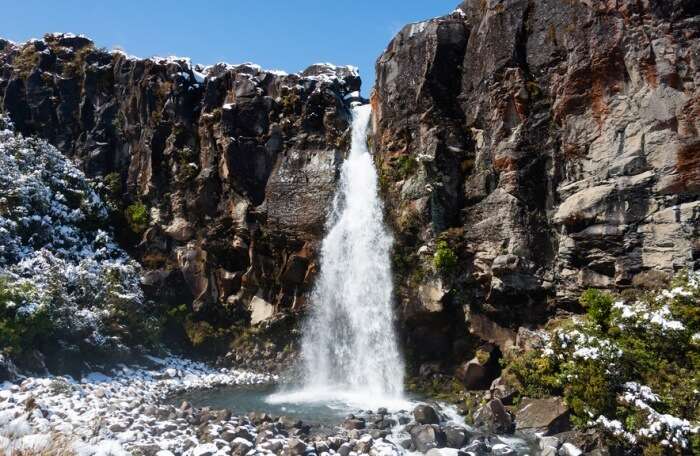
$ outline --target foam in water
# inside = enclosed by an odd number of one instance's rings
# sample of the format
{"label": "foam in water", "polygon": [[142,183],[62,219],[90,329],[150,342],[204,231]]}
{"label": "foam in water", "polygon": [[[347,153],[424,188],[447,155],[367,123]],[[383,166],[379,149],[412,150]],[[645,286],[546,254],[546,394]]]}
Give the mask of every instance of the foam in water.
{"label": "foam in water", "polygon": [[305,371],[304,385],[301,391],[273,395],[269,399],[274,402],[338,401],[368,408],[382,406],[401,408],[409,404],[403,398],[403,384],[404,366],[397,346],[392,305],[392,278],[390,260],[391,237],[384,226],[382,205],[378,192],[378,178],[367,144],[367,134],[372,108],[366,105],[354,108],[353,115],[351,150],[342,167],[340,183],[327,224],[328,231],[322,245],[320,273],[311,296],[312,308],[302,342],[302,353]]}

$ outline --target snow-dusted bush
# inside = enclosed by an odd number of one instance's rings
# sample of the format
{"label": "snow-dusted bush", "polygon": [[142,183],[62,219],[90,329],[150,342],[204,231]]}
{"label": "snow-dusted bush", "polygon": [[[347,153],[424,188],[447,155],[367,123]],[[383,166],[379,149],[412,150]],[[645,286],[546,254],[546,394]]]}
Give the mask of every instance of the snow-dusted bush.
{"label": "snow-dusted bush", "polygon": [[56,149],[45,141],[21,136],[13,131],[7,119],[0,121],[0,251],[0,341],[3,350],[15,355],[33,348],[49,349],[95,350],[102,353],[124,352],[127,346],[146,343],[157,337],[154,320],[147,316],[140,280],[139,266],[116,244],[105,228],[108,224],[108,211],[84,174]]}
{"label": "snow-dusted bush", "polygon": [[575,317],[542,334],[544,348],[510,357],[504,373],[524,395],[563,395],[574,415],[574,421],[580,426],[598,426],[621,446],[642,447],[650,454],[661,454],[667,452],[688,452],[693,445],[696,452],[700,450],[699,426],[700,408],[700,272],[684,272],[675,277],[670,288],[650,293],[638,293],[634,299],[616,299],[611,295],[598,291],[587,291],[580,301],[589,314]]}

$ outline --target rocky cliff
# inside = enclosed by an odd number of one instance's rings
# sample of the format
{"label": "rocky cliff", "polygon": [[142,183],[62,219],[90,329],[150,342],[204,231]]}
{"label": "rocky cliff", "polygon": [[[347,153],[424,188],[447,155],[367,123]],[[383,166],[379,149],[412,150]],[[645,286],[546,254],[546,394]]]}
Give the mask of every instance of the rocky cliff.
{"label": "rocky cliff", "polygon": [[376,149],[389,211],[398,240],[394,264],[400,285],[399,297],[408,340],[419,341],[418,361],[459,356],[465,321],[472,333],[503,348],[515,344],[517,327],[539,325],[559,309],[577,309],[580,291],[590,287],[619,291],[661,283],[675,270],[700,267],[700,7],[696,1],[649,1],[468,0],[449,15],[403,27],[377,62],[377,83],[373,98]]}
{"label": "rocky cliff", "polygon": [[[378,59],[376,88],[373,97],[374,146],[388,217],[396,238],[393,259],[404,344],[415,367],[425,366],[424,373],[460,365],[485,341],[503,352],[516,343],[518,327],[536,327],[561,310],[579,310],[578,295],[589,286],[616,291],[663,284],[675,270],[698,267],[700,202],[699,7],[693,1],[633,1],[476,0],[463,2],[449,15],[406,26]],[[200,67],[178,58],[141,59],[97,49],[86,37],[47,35],[44,39],[21,44],[0,41],[0,106],[21,132],[45,137],[96,179],[111,206],[118,239],[144,265],[147,296],[182,314],[191,337],[205,344],[222,339],[221,334],[301,309],[315,273],[317,250],[341,161],[348,145],[349,107],[361,82],[352,68],[316,64],[297,76],[265,71],[251,64]],[[255,355],[275,358],[286,340]]]}
{"label": "rocky cliff", "polygon": [[350,97],[360,88],[360,80],[355,69],[322,64],[295,75],[265,71],[254,65],[215,65],[204,69],[179,58],[138,59],[125,54],[97,49],[89,39],[70,35],[47,35],[44,39],[18,44],[0,40],[0,106],[23,134],[44,137],[79,164],[88,176],[102,181],[102,190],[112,207],[117,233],[123,244],[146,268],[144,282],[151,298],[169,303],[174,307],[183,305],[194,337],[214,335],[218,329],[265,320],[280,310],[299,310],[315,270],[315,253],[322,233],[326,213],[348,139]]}

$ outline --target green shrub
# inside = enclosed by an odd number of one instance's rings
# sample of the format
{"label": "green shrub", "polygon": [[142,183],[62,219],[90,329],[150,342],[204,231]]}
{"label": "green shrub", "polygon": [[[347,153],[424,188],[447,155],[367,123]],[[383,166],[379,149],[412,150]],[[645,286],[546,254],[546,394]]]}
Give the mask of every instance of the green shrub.
{"label": "green shrub", "polygon": [[436,249],[433,260],[435,268],[442,273],[449,273],[457,266],[458,260],[457,256],[453,250],[450,247],[447,241],[442,240],[437,242]]}
{"label": "green shrub", "polygon": [[217,327],[206,321],[196,321],[191,314],[185,318],[184,327],[185,336],[193,348],[205,353],[214,354],[232,348],[234,343],[246,344],[246,339],[255,337],[255,331],[248,328],[244,330],[246,336],[236,338],[240,335],[241,327],[226,325],[223,327]]}
{"label": "green shrub", "polygon": [[484,365],[490,360],[491,356],[489,352],[484,350],[477,350],[475,356],[478,360],[479,364]]}
{"label": "green shrub", "polygon": [[418,166],[418,162],[412,156],[408,155],[400,155],[396,160],[394,164],[394,171],[393,176],[394,180],[401,180],[405,179],[410,176],[416,171]]}
{"label": "green shrub", "polygon": [[579,301],[593,321],[604,329],[608,329],[613,302],[613,297],[609,294],[596,289],[587,289],[581,296]]}
{"label": "green shrub", "polygon": [[6,277],[0,276],[0,350],[8,354],[15,355],[21,354],[24,350],[34,347],[38,338],[50,338],[52,326],[46,308],[40,307],[30,312],[17,312],[23,303],[35,300],[37,293],[33,286],[27,282],[12,284]]}
{"label": "green shrub", "polygon": [[138,234],[143,233],[147,229],[149,222],[149,215],[147,207],[142,202],[135,202],[127,207],[125,215],[130,228],[133,232]]}
{"label": "green shrub", "polygon": [[118,202],[121,197],[123,189],[122,188],[121,177],[119,173],[113,172],[114,173],[107,174],[104,178],[104,184],[107,190],[107,195],[109,198],[110,202]]}
{"label": "green shrub", "polygon": [[585,426],[591,416],[608,415],[614,414],[616,410],[616,398],[618,390],[615,376],[611,372],[604,363],[600,363],[595,360],[578,360],[569,362],[562,366],[560,377],[564,387],[564,398],[571,409],[574,417],[574,422]]}
{"label": "green shrub", "polygon": [[544,357],[537,351],[529,351],[519,355],[502,361],[505,368],[503,372],[504,377],[508,382],[516,387],[523,396],[538,398],[561,394],[561,387],[558,372],[558,365],[555,360],[548,357]]}
{"label": "green shrub", "polygon": [[569,318],[568,324],[560,324],[546,332],[540,333],[545,348],[506,356],[503,377],[523,395],[537,397],[552,395],[563,395],[572,412],[573,423],[581,427],[600,426],[614,443],[637,453],[652,454],[685,454],[682,445],[698,446],[697,437],[690,431],[700,423],[700,334],[698,330],[698,310],[700,302],[700,273],[682,273],[673,280],[671,288],[654,292],[625,293],[635,299],[615,299],[612,295],[596,290],[586,290],[579,300],[586,310],[586,316]]}
{"label": "green shrub", "polygon": [[189,319],[185,322],[185,331],[188,338],[194,347],[201,346],[216,334],[215,330],[207,321],[200,321],[196,322]]}

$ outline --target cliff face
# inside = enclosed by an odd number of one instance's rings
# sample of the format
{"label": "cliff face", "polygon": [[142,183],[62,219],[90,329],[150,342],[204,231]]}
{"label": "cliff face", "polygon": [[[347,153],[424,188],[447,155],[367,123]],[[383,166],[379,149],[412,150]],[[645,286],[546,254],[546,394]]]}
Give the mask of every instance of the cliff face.
{"label": "cliff face", "polygon": [[[700,9],[694,1],[633,1],[475,0],[463,2],[452,14],[404,27],[377,62],[373,140],[388,216],[396,238],[393,258],[404,343],[417,365],[436,360],[459,363],[475,352],[467,332],[504,350],[515,342],[518,327],[540,325],[560,309],[576,309],[579,292],[590,287],[616,290],[657,284],[678,268],[699,268],[700,168]],[[0,40],[0,105],[21,132],[45,137],[103,183],[102,191],[113,207],[120,242],[144,265],[147,295],[172,307],[188,303],[194,320],[207,321],[219,329],[266,320],[281,310],[301,310],[316,269],[316,257],[326,214],[349,137],[349,103],[361,82],[352,68],[314,65],[298,76],[264,71],[253,65],[194,67],[183,59],[138,59],[97,49],[87,38],[50,34],[43,40],[19,45]],[[263,349],[273,360],[276,350]]]}
{"label": "cliff face", "polygon": [[377,86],[372,99],[375,116],[375,146],[390,215],[399,241],[394,265],[400,282],[401,307],[410,338],[429,349],[419,351],[423,359],[435,358],[435,353],[453,354],[464,329],[454,318],[465,320],[475,334],[504,348],[514,342],[517,326],[541,323],[558,308],[576,307],[579,293],[589,287],[619,290],[665,279],[665,275],[681,268],[700,266],[700,9],[696,1],[637,1],[469,0],[449,15],[404,27],[377,62]]}
{"label": "cliff face", "polygon": [[314,65],[298,76],[264,71],[253,65],[217,65],[203,70],[177,58],[143,60],[99,50],[86,38],[64,35],[48,35],[42,40],[19,45],[0,40],[0,105],[22,133],[41,135],[77,161],[89,176],[103,179],[103,190],[116,212],[117,233],[146,269],[145,283],[152,297],[177,305],[191,303],[195,317],[224,328],[253,314],[253,318],[264,319],[275,310],[300,309],[314,270],[314,257],[348,137],[350,115],[346,96],[359,88],[360,80],[353,68]]}

